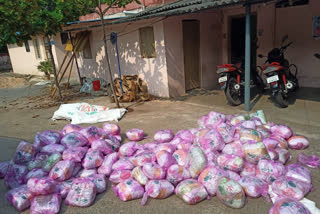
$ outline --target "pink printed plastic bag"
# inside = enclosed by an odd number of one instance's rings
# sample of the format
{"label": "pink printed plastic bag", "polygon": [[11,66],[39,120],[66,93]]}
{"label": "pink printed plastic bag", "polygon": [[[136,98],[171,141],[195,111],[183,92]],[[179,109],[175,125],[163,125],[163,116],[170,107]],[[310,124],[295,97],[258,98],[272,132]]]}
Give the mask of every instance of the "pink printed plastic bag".
{"label": "pink printed plastic bag", "polygon": [[216,151],[212,151],[214,152],[206,152],[206,156],[208,163],[207,165],[209,166],[210,165],[216,165],[217,163],[217,159],[219,155],[220,157],[220,153]]}
{"label": "pink printed plastic bag", "polygon": [[275,138],[269,137],[264,139],[262,140],[264,141],[262,141],[265,145],[268,150],[271,149],[275,149],[278,145],[280,142]]}
{"label": "pink printed plastic bag", "polygon": [[277,148],[274,150],[278,153],[279,157],[278,160],[284,164],[286,164],[289,160],[290,162],[291,156],[291,155],[289,151],[285,149],[281,148]]}
{"label": "pink printed plastic bag", "polygon": [[92,145],[90,144],[95,140],[99,139],[100,137],[101,136],[99,131],[97,127],[93,126],[89,126],[91,127],[84,128],[80,130],[80,132],[83,136],[87,138],[88,142],[88,145]]}
{"label": "pink printed plastic bag", "polygon": [[61,134],[65,134],[64,135],[71,132],[79,132],[82,128],[82,127],[78,125],[69,124],[67,125],[63,128],[61,132],[63,133]]}
{"label": "pink printed plastic bag", "polygon": [[288,145],[290,149],[302,150],[307,148],[309,146],[309,142],[306,137],[302,136],[293,136],[288,139]]}
{"label": "pink printed plastic bag", "polygon": [[130,158],[131,162],[136,166],[143,166],[147,163],[154,163],[156,161],[156,157],[154,153],[152,152],[144,152],[144,153],[137,155],[134,156]]}
{"label": "pink printed plastic bag", "polygon": [[49,154],[58,153],[56,152],[61,153],[65,150],[65,147],[63,145],[59,144],[51,144],[47,145],[43,147],[42,146],[41,153],[45,153]]}
{"label": "pink printed plastic bag", "polygon": [[268,153],[271,161],[272,160],[278,160],[279,158],[279,156],[278,152],[274,151],[276,150],[270,149],[269,148]]}
{"label": "pink printed plastic bag", "polygon": [[220,151],[224,148],[225,144],[225,143],[222,137],[219,132],[214,129],[210,129],[212,130],[200,130],[200,134],[198,138],[198,142],[201,147],[204,151]]}
{"label": "pink printed plastic bag", "polygon": [[172,154],[176,149],[176,146],[169,143],[161,143],[163,144],[159,144],[156,148],[155,146],[154,152],[162,151],[166,151]]}
{"label": "pink printed plastic bag", "polygon": [[20,212],[26,209],[30,206],[30,200],[32,196],[29,192],[27,188],[27,185],[23,185],[16,188],[10,190],[5,194],[5,198],[8,200],[11,205],[15,207],[16,210]]}
{"label": "pink printed plastic bag", "polygon": [[29,171],[27,175],[26,176],[26,180],[29,180],[31,178],[42,178],[47,176],[48,174],[48,172],[47,172],[42,169],[34,169],[30,171]]}
{"label": "pink printed plastic bag", "polygon": [[112,169],[113,170],[119,171],[124,170],[131,170],[135,167],[133,163],[129,160],[131,159],[126,158],[122,158],[120,159],[113,164]]}
{"label": "pink printed plastic bag", "polygon": [[164,150],[161,150],[156,153],[157,162],[160,166],[161,167],[165,169],[166,169],[172,165],[176,163],[175,159],[172,155],[172,154]]}
{"label": "pink printed plastic bag", "polygon": [[174,185],[177,185],[180,181],[191,178],[191,176],[188,170],[184,167],[177,164],[173,164],[175,165],[172,165],[168,168],[167,173],[166,179]]}
{"label": "pink printed plastic bag", "polygon": [[20,164],[25,165],[30,161],[32,160],[35,155],[37,151],[35,146],[27,142],[23,141],[22,140],[19,144],[13,157],[13,162],[17,164]]}
{"label": "pink printed plastic bag", "polygon": [[175,189],[175,194],[180,198],[186,203],[192,205],[196,204],[200,202],[208,197],[208,194],[206,190],[203,185],[196,180],[194,179],[188,179],[179,183]]}
{"label": "pink printed plastic bag", "polygon": [[45,177],[47,178],[32,178],[28,180],[27,185],[28,190],[33,196],[42,195],[47,195],[53,193],[56,189],[55,183],[51,178]]}
{"label": "pink printed plastic bag", "polygon": [[229,170],[228,170],[224,168],[223,167],[224,172],[225,170],[227,174],[227,177],[232,179],[238,182],[241,178],[241,176],[236,172]]}
{"label": "pink printed plastic bag", "polygon": [[268,131],[270,130],[268,129],[263,126],[257,126],[256,128],[257,132],[258,130],[259,132],[263,138],[268,138],[270,136],[271,132],[272,131]]}
{"label": "pink printed plastic bag", "polygon": [[50,155],[45,161],[42,167],[43,170],[47,172],[51,172],[50,171],[56,163],[60,161],[62,159],[62,155],[59,153],[54,153]]}
{"label": "pink printed plastic bag", "polygon": [[286,174],[286,167],[281,163],[277,161],[265,160],[260,160],[256,168],[256,176],[261,179],[269,183],[271,183],[278,178]]}
{"label": "pink printed plastic bag", "polygon": [[308,168],[298,164],[291,164],[287,166],[287,171],[285,175],[287,177],[294,179],[311,184],[311,172]]}
{"label": "pink printed plastic bag", "polygon": [[280,136],[276,135],[272,135],[269,137],[275,139],[279,141],[279,145],[278,143],[277,148],[278,148],[288,149],[288,144],[286,140]]}
{"label": "pink printed plastic bag", "polygon": [[88,147],[72,147],[74,148],[69,148],[64,151],[62,156],[63,160],[68,160],[76,162],[81,162],[83,158],[87,152],[88,151]]}
{"label": "pink printed plastic bag", "polygon": [[142,185],[146,185],[146,184],[149,180],[143,172],[141,167],[139,166],[138,166],[134,168],[131,173],[132,177]]}
{"label": "pink printed plastic bag", "polygon": [[320,157],[315,155],[308,156],[303,153],[299,153],[297,157],[297,163],[298,163],[302,164],[311,168],[320,169]]}
{"label": "pink printed plastic bag", "polygon": [[0,179],[4,178],[7,172],[9,165],[9,161],[2,161],[4,162],[0,162]]}
{"label": "pink printed plastic bag", "polygon": [[239,183],[243,188],[246,195],[251,197],[256,198],[261,197],[259,196],[267,197],[268,193],[268,184],[264,181],[254,176],[243,176],[239,181]]}
{"label": "pink printed plastic bag", "polygon": [[203,150],[199,147],[196,146],[191,148],[188,154],[188,161],[189,159],[188,169],[192,178],[194,178],[198,177],[201,172],[207,165],[207,159]]}
{"label": "pink printed plastic bag", "polygon": [[97,150],[89,149],[87,153],[82,162],[82,166],[86,169],[92,169],[101,166],[101,165],[103,161],[104,157],[101,152]]}
{"label": "pink printed plastic bag", "polygon": [[98,173],[100,174],[104,174],[105,176],[109,176],[111,174],[112,170],[112,165],[118,160],[118,156],[119,157],[117,152],[115,152],[107,156],[105,156],[103,161],[101,165],[98,169]]}
{"label": "pink printed plastic bag", "polygon": [[265,146],[262,142],[258,142],[254,143],[252,142],[247,142],[249,143],[245,143],[242,147],[242,149],[245,155],[245,159],[249,162],[256,164],[262,159],[270,159],[268,152]]}
{"label": "pink printed plastic bag", "polygon": [[218,155],[217,161],[218,165],[222,168],[223,168],[237,172],[240,172],[242,169],[244,164],[244,160],[240,157],[235,155],[223,154],[219,156]]}
{"label": "pink printed plastic bag", "polygon": [[97,140],[92,141],[91,145],[91,149],[99,151],[106,155],[113,153],[114,149],[113,151],[112,145],[111,145],[105,140],[101,139],[97,139]]}
{"label": "pink printed plastic bag", "polygon": [[116,124],[106,123],[103,124],[103,129],[107,134],[114,135],[119,135],[121,130],[120,131],[120,127]]}
{"label": "pink printed plastic bag", "polygon": [[241,157],[245,157],[245,155],[242,149],[242,145],[240,141],[235,141],[233,142],[225,145],[225,146],[222,151],[222,153],[231,155],[235,155]]}
{"label": "pink printed plastic bag", "polygon": [[138,145],[137,142],[133,141],[126,143],[122,145],[119,149],[119,153],[120,157],[129,157],[133,155],[136,151],[137,150],[140,148],[142,148],[142,146]]}
{"label": "pink printed plastic bag", "polygon": [[186,150],[176,150],[173,154],[173,156],[175,159],[178,165],[183,166],[187,166],[189,162],[188,155],[188,151]]}
{"label": "pink printed plastic bag", "polygon": [[53,144],[58,144],[60,141],[62,137],[62,134],[60,132],[53,130],[49,130],[37,134],[37,136],[35,138],[34,146],[38,148],[42,147],[46,145]]}
{"label": "pink printed plastic bag", "polygon": [[243,167],[243,168],[240,174],[242,176],[255,176],[256,174],[256,165],[253,164],[249,162],[245,161]]}
{"label": "pink printed plastic bag", "polygon": [[83,169],[80,171],[79,172],[76,177],[86,177],[93,176],[91,175],[97,174],[97,170],[95,168],[93,169]]}
{"label": "pink printed plastic bag", "polygon": [[31,202],[30,213],[35,214],[55,214],[59,213],[60,209],[61,200],[61,196],[58,194],[51,194],[53,195],[37,196],[31,199]]}
{"label": "pink printed plastic bag", "polygon": [[80,162],[75,162],[75,165],[71,175],[71,177],[73,177],[77,176],[80,171],[82,168],[82,166]]}
{"label": "pink printed plastic bag", "polygon": [[140,141],[144,139],[145,135],[144,131],[140,129],[132,129],[126,132],[126,134],[127,138],[132,141]]}
{"label": "pink printed plastic bag", "polygon": [[188,142],[192,143],[193,141],[194,136],[193,135],[191,131],[189,130],[181,130],[177,132],[175,138],[178,137],[185,141],[186,142]]}
{"label": "pink printed plastic bag", "polygon": [[79,132],[71,132],[66,134],[65,134],[63,138],[61,140],[61,144],[65,146],[67,148],[79,147],[86,146],[88,143],[88,139],[83,135]]}
{"label": "pink printed plastic bag", "polygon": [[131,171],[129,170],[122,170],[118,171],[113,171],[110,176],[109,179],[112,183],[117,184],[128,179],[132,177]]}
{"label": "pink printed plastic bag", "polygon": [[166,171],[164,170],[157,164],[149,163],[145,163],[147,164],[144,164],[142,169],[145,175],[151,180],[160,180],[164,179],[166,175]]}
{"label": "pink printed plastic bag", "polygon": [[261,140],[261,134],[257,131],[253,129],[248,129],[242,128],[244,129],[240,129],[240,141],[244,143],[251,142],[260,142]]}
{"label": "pink printed plastic bag", "polygon": [[165,143],[169,142],[173,139],[174,135],[173,131],[168,129],[164,129],[166,130],[160,130],[156,132],[154,136],[154,140],[159,143]]}
{"label": "pink printed plastic bag", "polygon": [[309,210],[301,203],[299,201],[289,198],[283,198],[281,199],[276,201],[273,205],[269,211],[269,214],[311,214]]}
{"label": "pink printed plastic bag", "polygon": [[107,187],[107,183],[106,176],[102,174],[96,174],[86,177],[91,180],[95,185],[97,189],[97,193],[101,193],[105,191]]}
{"label": "pink printed plastic bag", "polygon": [[272,183],[272,191],[276,194],[280,196],[292,198],[298,200],[302,200],[307,193],[311,190],[312,186],[312,185],[307,183],[296,180],[291,178],[285,177],[281,177],[277,179]]}
{"label": "pink printed plastic bag", "polygon": [[173,193],[175,188],[169,181],[165,180],[151,180],[146,184],[145,189],[146,192],[144,193],[143,198],[141,204],[144,205],[146,204],[148,197],[154,198],[157,199],[163,199],[168,197]]}
{"label": "pink printed plastic bag", "polygon": [[210,112],[207,116],[207,117],[205,121],[205,127],[210,128],[214,128],[221,123],[225,122],[226,118],[227,117],[223,114],[218,112],[211,111],[213,112]]}
{"label": "pink printed plastic bag", "polygon": [[5,178],[4,177],[7,187],[11,188],[15,188],[21,185],[26,183],[26,176],[28,172],[28,171],[27,167],[23,165],[11,164],[10,164],[7,171]]}
{"label": "pink printed plastic bag", "polygon": [[42,168],[42,167],[46,161],[49,156],[48,154],[40,153],[37,154],[37,155],[32,161],[28,162],[27,166],[28,170],[34,170],[32,169]]}
{"label": "pink printed plastic bag", "polygon": [[64,161],[59,161],[51,170],[49,174],[49,177],[55,180],[59,181],[63,181],[68,180],[71,176],[73,172],[75,165],[76,164],[72,161],[66,160],[62,160]]}
{"label": "pink printed plastic bag", "polygon": [[189,151],[192,146],[192,143],[180,142],[182,143],[179,143],[176,147],[176,149],[181,149]]}
{"label": "pink printed plastic bag", "polygon": [[88,178],[78,178],[73,180],[71,189],[70,190],[66,198],[65,203],[68,205],[80,207],[87,207],[91,205],[92,205],[96,196],[97,189],[95,184]]}
{"label": "pink printed plastic bag", "polygon": [[123,201],[128,201],[138,199],[143,197],[144,192],[144,188],[136,181],[132,179],[128,179],[128,180],[121,182],[115,186],[112,186],[112,188],[116,196],[117,196]]}
{"label": "pink printed plastic bag", "polygon": [[270,129],[273,135],[277,135],[285,139],[289,139],[292,135],[293,134],[292,130],[288,126],[282,125],[274,125],[276,126],[272,126],[271,129]]}
{"label": "pink printed plastic bag", "polygon": [[225,171],[218,167],[212,166],[208,166],[208,167],[204,169],[201,173],[198,178],[198,181],[202,184],[203,184],[207,191],[210,196],[214,196],[216,193],[218,186],[218,180],[222,177],[228,177],[228,173]]}
{"label": "pink printed plastic bag", "polygon": [[72,178],[73,179],[69,179],[69,180],[58,183],[57,184],[57,191],[58,189],[60,196],[61,194],[62,199],[64,199],[68,196],[67,195],[69,192],[72,186],[72,183],[74,179]]}
{"label": "pink printed plastic bag", "polygon": [[235,131],[232,126],[233,125],[231,125],[224,123],[219,123],[221,124],[217,125],[216,129],[221,135],[223,139],[226,144],[231,143],[233,140],[233,138]]}

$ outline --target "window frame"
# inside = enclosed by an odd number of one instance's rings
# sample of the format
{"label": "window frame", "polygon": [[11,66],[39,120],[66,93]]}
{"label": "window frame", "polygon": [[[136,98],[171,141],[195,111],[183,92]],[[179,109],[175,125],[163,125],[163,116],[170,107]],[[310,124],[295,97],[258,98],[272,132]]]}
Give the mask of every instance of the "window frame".
{"label": "window frame", "polygon": [[33,42],[35,53],[36,59],[42,59],[41,48],[39,38],[33,38]]}
{"label": "window frame", "polygon": [[[140,49],[141,57],[144,58],[156,58],[156,49],[154,33],[154,27],[152,26],[149,26],[145,27],[139,28],[139,35]],[[148,43],[150,40],[152,44],[148,44]],[[151,38],[147,38],[148,35],[149,36],[151,36]],[[144,41],[145,39],[146,38],[148,39],[145,41]],[[147,50],[150,48],[151,48],[151,50]],[[148,32],[149,34],[147,35]],[[145,35],[142,34],[147,34]],[[151,31],[148,31],[149,30]]]}
{"label": "window frame", "polygon": [[25,46],[26,52],[30,52],[30,46],[28,42],[28,40],[26,40],[25,42],[24,40],[24,44]]}

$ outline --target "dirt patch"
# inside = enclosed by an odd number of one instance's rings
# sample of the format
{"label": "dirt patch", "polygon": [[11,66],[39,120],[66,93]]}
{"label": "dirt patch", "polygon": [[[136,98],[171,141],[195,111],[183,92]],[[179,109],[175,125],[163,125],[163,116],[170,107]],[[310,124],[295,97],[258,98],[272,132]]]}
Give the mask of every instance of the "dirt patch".
{"label": "dirt patch", "polygon": [[28,80],[30,77],[30,75],[22,75],[11,73],[3,73],[1,74],[0,75],[0,88],[19,88],[24,87],[29,85]]}

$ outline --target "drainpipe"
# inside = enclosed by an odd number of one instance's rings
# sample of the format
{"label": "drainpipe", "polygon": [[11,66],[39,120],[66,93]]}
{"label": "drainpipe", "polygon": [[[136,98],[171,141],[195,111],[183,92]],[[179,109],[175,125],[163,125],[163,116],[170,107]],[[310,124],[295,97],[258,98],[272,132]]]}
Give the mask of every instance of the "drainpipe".
{"label": "drainpipe", "polygon": [[246,111],[250,111],[250,84],[251,64],[251,5],[248,1],[246,5],[245,4],[246,10],[246,26],[245,49],[245,100],[244,98],[245,104],[245,109]]}

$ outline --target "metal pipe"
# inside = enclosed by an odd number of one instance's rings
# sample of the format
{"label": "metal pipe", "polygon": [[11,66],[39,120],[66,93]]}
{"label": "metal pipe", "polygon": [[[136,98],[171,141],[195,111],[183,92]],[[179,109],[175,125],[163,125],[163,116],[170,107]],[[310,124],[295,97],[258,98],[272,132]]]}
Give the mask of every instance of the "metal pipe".
{"label": "metal pipe", "polygon": [[248,3],[244,6],[246,6],[246,28],[245,47],[245,100],[244,98],[245,104],[245,109],[246,111],[250,111],[250,84],[251,64],[251,5],[252,4]]}
{"label": "metal pipe", "polygon": [[122,94],[124,93],[123,88],[122,81],[122,77],[120,65],[119,54],[118,47],[117,34],[115,34],[115,42],[117,55],[118,67],[120,79],[121,92]]}

